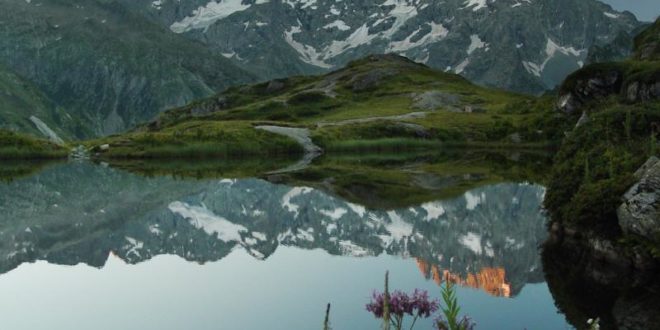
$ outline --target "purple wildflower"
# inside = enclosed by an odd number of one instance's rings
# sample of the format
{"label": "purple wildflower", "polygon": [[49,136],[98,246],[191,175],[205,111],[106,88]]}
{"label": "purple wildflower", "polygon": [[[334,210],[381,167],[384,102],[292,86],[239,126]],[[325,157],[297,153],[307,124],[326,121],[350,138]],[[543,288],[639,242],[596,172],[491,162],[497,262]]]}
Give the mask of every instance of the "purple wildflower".
{"label": "purple wildflower", "polygon": [[[438,301],[429,298],[428,292],[416,289],[411,296],[403,292],[397,290],[390,294],[390,298],[389,309],[393,324],[396,329],[401,329],[405,315],[413,316],[413,326],[418,318],[429,318],[439,307]],[[382,318],[384,311],[384,302],[385,298],[383,293],[374,292],[372,296],[372,301],[366,305],[366,310],[374,314],[375,318]]]}
{"label": "purple wildflower", "polygon": [[439,307],[438,301],[434,299],[430,299],[427,291],[415,289],[412,296],[411,301],[411,309],[415,311],[415,316],[420,317],[427,318],[437,311]]}

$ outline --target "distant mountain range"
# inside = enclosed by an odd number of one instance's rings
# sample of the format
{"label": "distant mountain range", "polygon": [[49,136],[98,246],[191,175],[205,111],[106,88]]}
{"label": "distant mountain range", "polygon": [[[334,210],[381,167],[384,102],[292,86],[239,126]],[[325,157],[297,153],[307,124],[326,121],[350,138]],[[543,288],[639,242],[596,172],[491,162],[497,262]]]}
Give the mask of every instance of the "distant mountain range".
{"label": "distant mountain range", "polygon": [[[0,15],[0,66],[16,77],[11,88],[1,81],[0,128],[42,133],[44,125],[65,139],[105,135],[119,132],[150,119],[165,109],[183,105],[233,85],[286,76],[326,72],[367,54],[394,52],[441,70],[458,73],[479,84],[521,92],[538,93],[556,86],[566,75],[582,66],[591,47],[609,45],[622,34],[629,34],[641,25],[630,12],[621,13],[598,1],[548,0],[373,0],[367,1],[295,0],[7,0]],[[26,83],[35,91],[27,96],[17,93]],[[33,116],[45,125],[36,124]]]}

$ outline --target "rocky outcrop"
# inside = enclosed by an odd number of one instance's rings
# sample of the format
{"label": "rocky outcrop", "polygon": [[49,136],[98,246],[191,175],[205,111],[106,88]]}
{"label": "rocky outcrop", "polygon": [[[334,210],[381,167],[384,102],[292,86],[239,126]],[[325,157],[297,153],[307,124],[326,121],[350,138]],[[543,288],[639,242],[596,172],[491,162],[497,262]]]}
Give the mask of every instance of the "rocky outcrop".
{"label": "rocky outcrop", "polygon": [[460,112],[460,103],[461,99],[459,95],[435,90],[433,91],[429,91],[419,94],[413,95],[413,103],[412,107],[418,109],[434,111],[443,108],[453,112]]}
{"label": "rocky outcrop", "polygon": [[653,25],[635,37],[634,43],[635,45],[635,58],[639,60],[646,61],[660,60],[660,18],[655,21]]}
{"label": "rocky outcrop", "polygon": [[646,82],[638,81],[634,81],[626,85],[625,90],[624,89],[626,100],[629,102],[644,102],[656,99],[660,99],[660,80],[656,79],[655,81]]}
{"label": "rocky outcrop", "polygon": [[574,75],[573,79],[566,84],[559,98],[557,106],[560,111],[569,114],[573,113],[587,103],[593,100],[601,99],[620,92],[623,81],[623,75],[619,70],[613,69],[590,73],[584,72],[579,72]]}
{"label": "rocky outcrop", "polygon": [[655,157],[651,157],[635,175],[640,180],[623,196],[624,202],[619,208],[617,212],[620,226],[625,234],[631,234],[643,237],[647,239],[654,240],[660,238],[660,160]]}

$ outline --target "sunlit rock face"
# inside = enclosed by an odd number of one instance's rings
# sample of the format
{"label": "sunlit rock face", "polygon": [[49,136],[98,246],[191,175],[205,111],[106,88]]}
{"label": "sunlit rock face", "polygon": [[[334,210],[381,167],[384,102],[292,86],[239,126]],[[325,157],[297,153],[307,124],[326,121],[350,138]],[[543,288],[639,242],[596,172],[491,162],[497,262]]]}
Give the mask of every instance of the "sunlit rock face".
{"label": "sunlit rock face", "polygon": [[474,189],[457,198],[431,202],[405,209],[375,210],[345,201],[316,189],[273,184],[257,179],[189,181],[166,178],[146,178],[91,164],[68,164],[48,169],[36,176],[0,185],[0,210],[3,220],[0,224],[0,266],[2,272],[8,272],[22,263],[42,260],[65,265],[83,263],[102,268],[111,252],[128,263],[139,263],[161,254],[175,254],[187,260],[202,263],[219,260],[238,247],[244,249],[258,259],[268,258],[281,245],[310,249],[322,249],[331,254],[354,257],[366,257],[384,254],[416,258],[425,268],[423,276],[429,276],[429,269],[433,267],[451,272],[458,282],[504,296],[515,295],[525,283],[542,280],[537,245],[545,239],[544,218],[539,210],[545,188],[528,184],[499,184]]}
{"label": "sunlit rock face", "polygon": [[537,92],[556,86],[569,73],[582,66],[592,45],[608,45],[621,33],[627,34],[640,24],[630,13],[621,13],[598,1],[545,0],[453,0],[443,1],[421,0],[373,0],[351,1],[317,0],[176,0],[123,0],[126,5],[141,11],[173,32],[203,42],[220,54],[270,77],[323,71],[342,66],[349,61],[368,54],[394,52],[439,69],[464,75],[477,83],[520,91]]}
{"label": "sunlit rock face", "polygon": [[459,274],[454,274],[447,270],[442,270],[436,265],[430,265],[422,260],[418,259],[417,262],[420,271],[427,279],[432,278],[434,282],[440,286],[444,283],[457,284],[462,286],[469,287],[476,289],[480,289],[494,296],[501,297],[511,297],[511,286],[506,277],[506,270],[503,268],[491,268],[487,267],[482,269],[476,273],[468,273],[464,278]]}

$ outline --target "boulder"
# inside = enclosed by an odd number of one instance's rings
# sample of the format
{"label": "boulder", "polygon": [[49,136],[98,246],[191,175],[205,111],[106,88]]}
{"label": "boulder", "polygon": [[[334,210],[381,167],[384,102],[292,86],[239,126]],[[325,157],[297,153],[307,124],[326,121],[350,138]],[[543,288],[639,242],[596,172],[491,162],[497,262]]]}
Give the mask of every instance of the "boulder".
{"label": "boulder", "polygon": [[602,99],[614,94],[619,94],[623,80],[623,74],[618,70],[612,69],[599,72],[595,72],[587,74],[580,72],[577,73],[584,75],[581,77],[576,77],[571,87],[567,87],[561,92],[556,106],[558,110],[568,114],[573,113],[583,105],[593,100]]}
{"label": "boulder", "polygon": [[651,157],[634,175],[640,180],[624,195],[622,204],[617,211],[618,218],[620,227],[625,234],[631,234],[643,237],[652,240],[656,240],[660,238],[660,160],[655,157]]}
{"label": "boulder", "polygon": [[627,101],[632,102],[643,102],[658,99],[660,99],[660,81],[650,82],[646,82],[634,81],[628,85],[625,92]]}
{"label": "boulder", "polygon": [[434,111],[443,107],[448,110],[454,112],[460,112],[458,106],[460,102],[460,96],[458,95],[435,90],[413,95],[413,108],[417,109]]}

